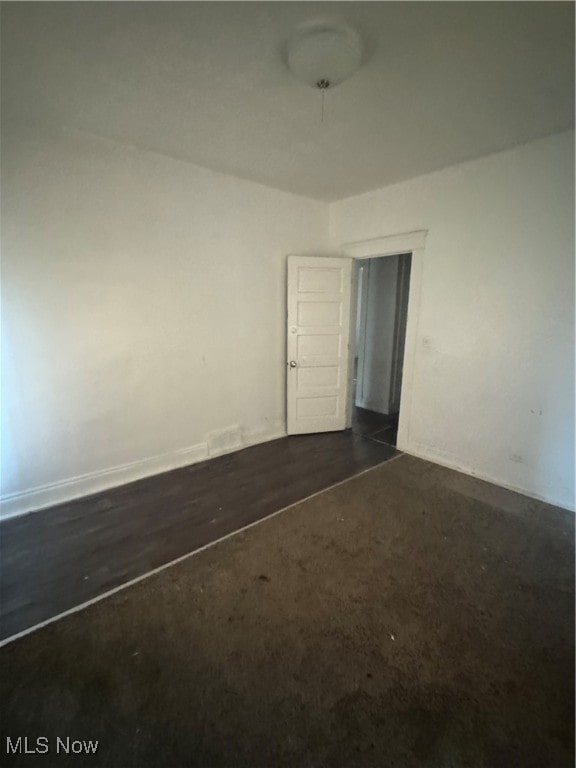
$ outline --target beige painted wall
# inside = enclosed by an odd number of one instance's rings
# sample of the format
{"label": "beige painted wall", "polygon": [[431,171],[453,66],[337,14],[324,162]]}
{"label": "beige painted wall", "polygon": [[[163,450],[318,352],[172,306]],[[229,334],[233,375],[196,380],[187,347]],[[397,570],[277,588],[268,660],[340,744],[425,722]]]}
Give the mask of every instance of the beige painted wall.
{"label": "beige painted wall", "polygon": [[412,389],[408,451],[463,470],[566,507],[574,507],[574,132],[560,134],[505,152],[332,204],[330,208],[330,234],[334,249],[348,242],[424,229],[428,230],[425,252],[419,328]]}
{"label": "beige painted wall", "polygon": [[2,256],[3,285],[2,494],[18,495],[3,505],[7,513],[52,503],[285,433],[285,260],[287,253],[322,253],[327,245],[327,205],[113,143],[76,134],[44,136],[3,136]]}

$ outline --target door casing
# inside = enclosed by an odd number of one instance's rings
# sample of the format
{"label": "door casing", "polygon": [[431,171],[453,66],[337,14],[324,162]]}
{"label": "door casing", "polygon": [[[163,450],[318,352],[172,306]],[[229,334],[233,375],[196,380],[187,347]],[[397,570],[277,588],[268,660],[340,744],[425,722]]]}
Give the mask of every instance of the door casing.
{"label": "door casing", "polygon": [[[357,285],[360,260],[408,253],[412,254],[404,355],[397,443],[398,450],[410,451],[410,427],[412,411],[412,392],[415,375],[417,346],[418,340],[424,258],[427,230],[420,230],[411,232],[396,234],[360,241],[342,244],[340,252],[354,260],[352,264],[351,329],[355,328],[357,306]],[[354,360],[357,353],[356,346],[356,333],[350,332],[348,376],[348,396],[346,416],[346,428],[351,427],[354,392],[353,380],[354,376]]]}

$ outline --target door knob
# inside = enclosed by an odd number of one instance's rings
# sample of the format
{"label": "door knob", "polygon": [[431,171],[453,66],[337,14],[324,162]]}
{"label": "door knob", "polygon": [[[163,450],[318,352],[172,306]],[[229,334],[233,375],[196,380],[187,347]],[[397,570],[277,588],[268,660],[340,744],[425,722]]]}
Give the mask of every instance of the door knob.
{"label": "door knob", "polygon": [[289,365],[291,368],[295,368],[297,365],[296,361],[290,361]]}

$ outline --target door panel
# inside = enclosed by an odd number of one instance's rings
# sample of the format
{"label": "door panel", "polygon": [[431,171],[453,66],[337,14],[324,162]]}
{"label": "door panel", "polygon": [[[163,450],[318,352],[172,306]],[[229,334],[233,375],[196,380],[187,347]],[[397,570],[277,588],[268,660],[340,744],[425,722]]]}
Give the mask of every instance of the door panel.
{"label": "door panel", "polygon": [[295,434],[341,430],[345,428],[348,381],[348,351],[349,339],[351,258],[289,257],[288,261],[287,396],[287,418],[288,434]]}

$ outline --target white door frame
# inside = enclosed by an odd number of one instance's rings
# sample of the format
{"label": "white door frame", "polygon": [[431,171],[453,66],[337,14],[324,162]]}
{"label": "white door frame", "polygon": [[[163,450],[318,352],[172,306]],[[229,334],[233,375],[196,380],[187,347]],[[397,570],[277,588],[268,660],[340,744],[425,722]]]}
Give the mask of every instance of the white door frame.
{"label": "white door frame", "polygon": [[[416,358],[423,275],[425,245],[427,230],[414,231],[343,244],[340,249],[342,254],[357,260],[411,253],[411,265],[406,334],[403,367],[397,446],[399,450],[408,450],[411,418],[412,395]],[[354,393],[351,379],[353,375],[356,341],[355,333],[351,331],[350,338],[349,382],[349,396],[347,418],[347,427],[351,427],[353,399]],[[355,278],[353,284],[352,305],[355,304],[357,289]],[[351,328],[355,328],[356,316],[352,314],[353,324]],[[355,314],[355,306],[352,310]]]}

